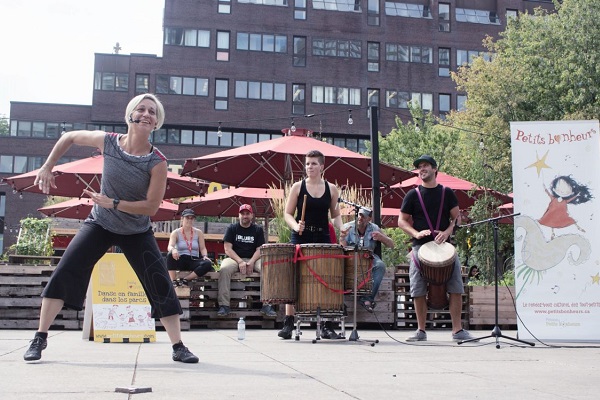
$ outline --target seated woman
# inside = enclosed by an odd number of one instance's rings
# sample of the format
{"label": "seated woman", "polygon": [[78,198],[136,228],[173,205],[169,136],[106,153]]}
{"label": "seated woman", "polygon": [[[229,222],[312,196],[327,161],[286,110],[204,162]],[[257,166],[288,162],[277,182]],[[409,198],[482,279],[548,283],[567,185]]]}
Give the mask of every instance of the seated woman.
{"label": "seated woman", "polygon": [[[185,209],[181,215],[181,227],[175,230],[171,233],[168,246],[167,263],[167,267],[174,286],[188,285],[188,281],[202,276],[211,271],[214,271],[211,260],[208,257],[203,233],[200,229],[192,227],[195,216],[194,210],[189,209]],[[177,271],[191,271],[184,279],[177,279]]]}

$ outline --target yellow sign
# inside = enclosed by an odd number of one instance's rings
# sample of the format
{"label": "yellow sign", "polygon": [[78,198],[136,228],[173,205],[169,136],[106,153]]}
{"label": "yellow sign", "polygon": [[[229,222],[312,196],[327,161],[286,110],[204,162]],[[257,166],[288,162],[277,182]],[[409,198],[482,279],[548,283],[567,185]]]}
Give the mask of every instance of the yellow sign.
{"label": "yellow sign", "polygon": [[156,341],[155,321],[151,316],[151,307],[144,290],[136,275],[123,254],[119,253],[107,253],[97,263],[92,273],[91,284],[94,337],[95,342],[152,342]]}

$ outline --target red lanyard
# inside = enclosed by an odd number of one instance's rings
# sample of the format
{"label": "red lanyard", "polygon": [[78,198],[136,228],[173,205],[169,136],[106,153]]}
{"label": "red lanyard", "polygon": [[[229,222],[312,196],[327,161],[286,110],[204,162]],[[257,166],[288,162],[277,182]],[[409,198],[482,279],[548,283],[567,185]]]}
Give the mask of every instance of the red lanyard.
{"label": "red lanyard", "polygon": [[192,236],[188,242],[188,240],[186,236],[184,228],[182,228],[182,234],[186,243],[188,249],[190,253],[190,255],[192,255],[193,239],[193,227],[192,230]]}

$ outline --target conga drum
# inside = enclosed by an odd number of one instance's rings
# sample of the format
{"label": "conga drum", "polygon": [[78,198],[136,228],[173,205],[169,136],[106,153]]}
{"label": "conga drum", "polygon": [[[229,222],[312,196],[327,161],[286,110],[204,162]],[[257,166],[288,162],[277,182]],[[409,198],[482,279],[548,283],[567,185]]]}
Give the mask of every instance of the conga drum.
{"label": "conga drum", "polygon": [[260,247],[261,259],[261,301],[270,304],[290,304],[295,303],[297,294],[296,275],[296,266],[294,262],[295,245],[287,243],[285,244],[265,244]]}
{"label": "conga drum", "polygon": [[446,284],[452,276],[455,260],[457,254],[454,246],[446,242],[439,244],[433,241],[426,243],[419,248],[418,255],[418,259],[421,269],[422,275],[428,283],[428,288],[427,303],[430,308],[437,309],[445,309],[449,304],[449,299],[446,290]]}
{"label": "conga drum", "polygon": [[300,248],[302,256],[298,260],[298,272],[299,276],[298,291],[298,300],[296,306],[297,313],[315,315],[319,313],[339,314],[343,312],[344,272],[343,246],[335,244],[301,244]]}
{"label": "conga drum", "polygon": [[355,253],[358,253],[357,272],[357,293],[371,293],[373,284],[371,272],[374,258],[371,250],[367,248],[359,248],[356,251],[354,246],[344,248],[344,254],[346,257],[344,260],[344,267],[345,283],[344,288],[346,292],[354,292],[354,278],[355,270],[354,265]]}

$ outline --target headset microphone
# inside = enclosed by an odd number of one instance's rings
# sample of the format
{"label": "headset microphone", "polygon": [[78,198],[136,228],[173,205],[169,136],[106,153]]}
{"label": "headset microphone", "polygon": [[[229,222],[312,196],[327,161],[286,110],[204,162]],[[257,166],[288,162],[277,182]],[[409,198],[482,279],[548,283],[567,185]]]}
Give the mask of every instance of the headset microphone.
{"label": "headset microphone", "polygon": [[136,124],[141,122],[141,120],[139,119],[133,120],[131,114],[129,117],[129,122],[132,123],[136,123]]}

